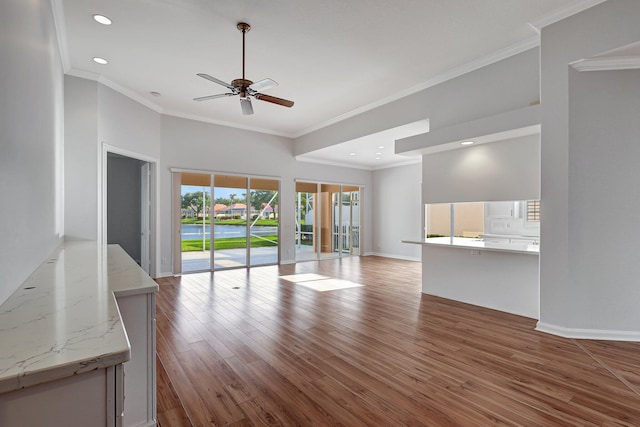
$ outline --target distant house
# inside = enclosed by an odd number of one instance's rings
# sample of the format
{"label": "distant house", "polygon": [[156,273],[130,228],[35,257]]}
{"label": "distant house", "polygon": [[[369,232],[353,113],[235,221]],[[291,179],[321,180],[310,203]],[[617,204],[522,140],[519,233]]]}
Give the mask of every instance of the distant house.
{"label": "distant house", "polygon": [[273,208],[270,204],[263,202],[261,207],[260,212],[256,212],[261,216],[262,219],[276,219],[278,216],[278,205],[276,205]]}

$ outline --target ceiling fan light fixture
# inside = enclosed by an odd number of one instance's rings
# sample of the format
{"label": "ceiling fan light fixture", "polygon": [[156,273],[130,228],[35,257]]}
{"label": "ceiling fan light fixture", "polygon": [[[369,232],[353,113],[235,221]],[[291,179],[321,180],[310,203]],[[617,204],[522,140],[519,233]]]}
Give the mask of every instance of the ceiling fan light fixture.
{"label": "ceiling fan light fixture", "polygon": [[254,112],[252,107],[251,100],[247,97],[242,98],[241,96],[240,101],[241,107],[243,115],[252,115]]}

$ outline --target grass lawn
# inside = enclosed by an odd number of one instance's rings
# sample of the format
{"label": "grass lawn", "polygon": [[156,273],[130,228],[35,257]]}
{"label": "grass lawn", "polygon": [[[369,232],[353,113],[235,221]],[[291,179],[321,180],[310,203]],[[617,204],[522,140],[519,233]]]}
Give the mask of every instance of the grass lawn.
{"label": "grass lawn", "polygon": [[[246,225],[246,219],[232,219],[230,220],[214,220],[214,225]],[[256,222],[255,225],[260,226],[278,226],[278,219],[261,219]],[[202,219],[198,218],[183,218],[181,221],[182,224],[202,224]],[[210,224],[210,220],[205,218],[205,224]]]}
{"label": "grass lawn", "polygon": [[[222,238],[214,240],[214,250],[245,248],[247,243],[245,237],[240,237],[238,238]],[[277,234],[272,236],[262,236],[262,238],[251,237],[251,247],[264,247],[277,246],[278,242],[278,238]],[[202,251],[202,239],[196,240],[182,240],[182,252]],[[205,250],[210,250],[210,240],[208,237],[205,241]]]}

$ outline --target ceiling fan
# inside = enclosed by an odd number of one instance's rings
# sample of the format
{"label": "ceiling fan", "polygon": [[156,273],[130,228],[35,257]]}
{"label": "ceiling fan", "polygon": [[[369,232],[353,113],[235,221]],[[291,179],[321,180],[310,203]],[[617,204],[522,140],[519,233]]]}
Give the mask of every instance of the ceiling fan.
{"label": "ceiling fan", "polygon": [[228,88],[231,92],[194,98],[195,101],[204,101],[217,98],[239,95],[241,107],[243,115],[249,115],[253,114],[253,109],[250,98],[251,95],[256,99],[288,107],[292,107],[295,102],[288,100],[263,94],[262,91],[275,87],[279,84],[273,80],[268,78],[255,82],[245,79],[245,35],[251,28],[249,24],[242,22],[237,24],[238,30],[242,32],[243,43],[242,44],[242,78],[233,80],[230,84],[204,73],[197,73],[198,76]]}

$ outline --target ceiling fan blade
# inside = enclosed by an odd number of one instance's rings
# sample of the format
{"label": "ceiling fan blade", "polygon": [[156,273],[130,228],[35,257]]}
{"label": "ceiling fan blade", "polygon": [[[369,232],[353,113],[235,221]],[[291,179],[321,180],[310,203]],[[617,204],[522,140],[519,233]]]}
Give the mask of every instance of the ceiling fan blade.
{"label": "ceiling fan blade", "polygon": [[230,84],[216,78],[204,73],[197,73],[198,76],[218,84],[228,88],[229,89],[234,90],[235,88],[231,85]]}
{"label": "ceiling fan blade", "polygon": [[200,97],[192,99],[195,101],[204,101],[219,98],[224,97],[233,96],[236,94],[232,93],[226,93],[222,94],[212,95]]}
{"label": "ceiling fan blade", "polygon": [[251,115],[254,113],[250,99],[248,97],[246,98],[241,98],[240,101],[243,115]]}
{"label": "ceiling fan blade", "polygon": [[263,91],[278,86],[277,82],[269,78],[268,78],[261,80],[250,85],[249,88],[250,89],[257,92]]}
{"label": "ceiling fan blade", "polygon": [[295,103],[292,101],[276,97],[263,94],[259,93],[258,93],[254,95],[256,99],[280,105],[287,107],[292,107]]}

